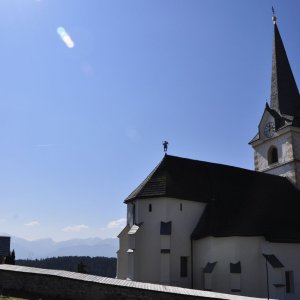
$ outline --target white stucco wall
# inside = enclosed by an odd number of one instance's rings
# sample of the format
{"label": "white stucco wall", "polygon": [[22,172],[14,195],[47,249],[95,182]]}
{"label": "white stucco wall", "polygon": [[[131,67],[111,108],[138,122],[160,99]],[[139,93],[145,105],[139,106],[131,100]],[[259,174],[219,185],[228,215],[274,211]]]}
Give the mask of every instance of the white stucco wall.
{"label": "white stucco wall", "polygon": [[[131,279],[138,281],[167,284],[185,287],[191,287],[191,270],[190,266],[191,258],[191,245],[190,236],[205,208],[205,204],[199,202],[183,200],[171,198],[155,198],[151,199],[141,199],[135,201],[135,224],[143,223],[135,235],[135,247],[133,255],[134,259],[134,273]],[[188,277],[180,277],[180,256],[188,256]],[[160,226],[161,222],[168,222],[172,220],[172,234],[169,236],[160,235]],[[170,253],[161,253],[161,249],[167,249],[169,244],[170,249]],[[132,212],[128,212],[129,224],[132,218]],[[152,211],[149,213],[149,204],[152,204]],[[120,239],[126,239],[124,235],[120,235]],[[124,259],[121,255],[119,259]],[[182,210],[179,209],[182,204]],[[118,262],[120,265],[124,262]]]}
{"label": "white stucco wall", "polygon": [[[230,263],[241,262],[241,274],[235,277],[240,277],[240,283],[241,295],[245,295],[255,297],[267,297],[267,288],[266,261],[262,254],[274,254],[281,262],[284,266],[284,268],[275,269],[268,263],[269,287],[269,292],[270,298],[274,298],[290,300],[299,299],[300,295],[300,245],[287,243],[269,243],[262,237],[228,237],[220,238],[208,237],[194,242],[194,287],[198,289],[204,289],[204,278],[203,269],[208,262],[213,262],[217,261],[214,271],[210,274],[212,291],[227,293],[233,293],[231,290],[234,284],[233,277],[230,273]],[[274,283],[281,283],[285,284],[285,271],[294,271],[294,285],[295,289],[294,293],[287,294],[284,287],[275,287]]]}
{"label": "white stucco wall", "polygon": [[[179,286],[190,287],[191,279],[190,266],[187,277],[180,277],[180,256],[187,256],[189,266],[191,253],[190,240],[190,236],[204,210],[205,204],[202,203],[171,198],[157,198],[150,200],[140,200],[136,202],[137,207],[136,222],[138,223],[143,222],[138,240],[136,242],[136,261],[135,265],[136,276],[135,280],[151,282],[158,282],[160,279],[161,264],[166,264],[166,260],[170,261],[170,280],[169,284]],[[161,254],[160,250],[165,247],[164,242],[164,236],[160,236],[160,225],[161,221],[166,222],[172,221],[172,233],[170,237],[170,251],[169,258],[166,259],[166,254]],[[147,211],[150,203],[152,206],[152,212]],[[182,204],[182,210],[180,210],[180,204]]]}
{"label": "white stucco wall", "polygon": [[129,247],[128,246],[128,236],[129,226],[127,225],[121,232],[118,236],[119,240],[119,249],[117,252],[117,278],[124,279],[126,279],[128,272],[128,256],[127,251]]}

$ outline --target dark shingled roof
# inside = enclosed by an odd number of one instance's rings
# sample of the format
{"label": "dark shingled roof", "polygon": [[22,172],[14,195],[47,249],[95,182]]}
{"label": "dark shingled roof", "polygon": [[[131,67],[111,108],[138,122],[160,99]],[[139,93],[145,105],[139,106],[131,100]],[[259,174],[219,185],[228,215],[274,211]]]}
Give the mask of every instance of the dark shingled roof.
{"label": "dark shingled roof", "polygon": [[138,198],[139,199],[144,198],[159,197],[166,196],[195,201],[206,202],[209,200],[210,194],[210,188],[208,180],[209,165],[214,165],[214,164],[176,157],[174,156],[166,155],[160,163],[149,175],[125,200],[125,202]]}
{"label": "dark shingled roof", "polygon": [[146,198],[169,197],[207,203],[205,210],[192,234],[193,240],[209,236],[219,237],[224,236],[265,236],[269,241],[290,242],[300,242],[300,191],[286,178],[229,166],[166,155],[160,163],[150,174],[138,188],[126,198],[125,202]]}
{"label": "dark shingled roof", "polygon": [[274,39],[273,43],[272,66],[271,95],[270,107],[277,112],[282,116],[286,115],[291,116],[300,116],[300,98],[299,93],[296,82],[294,78],[282,40],[276,22],[274,25]]}

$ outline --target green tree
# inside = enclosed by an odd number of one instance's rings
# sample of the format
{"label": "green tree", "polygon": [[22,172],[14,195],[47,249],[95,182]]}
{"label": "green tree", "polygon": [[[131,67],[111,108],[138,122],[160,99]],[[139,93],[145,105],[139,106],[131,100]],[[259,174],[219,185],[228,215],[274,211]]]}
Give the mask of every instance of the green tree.
{"label": "green tree", "polygon": [[82,261],[78,264],[77,268],[77,272],[80,273],[87,274],[86,266]]}
{"label": "green tree", "polygon": [[14,250],[6,257],[5,262],[5,264],[15,265],[15,252]]}

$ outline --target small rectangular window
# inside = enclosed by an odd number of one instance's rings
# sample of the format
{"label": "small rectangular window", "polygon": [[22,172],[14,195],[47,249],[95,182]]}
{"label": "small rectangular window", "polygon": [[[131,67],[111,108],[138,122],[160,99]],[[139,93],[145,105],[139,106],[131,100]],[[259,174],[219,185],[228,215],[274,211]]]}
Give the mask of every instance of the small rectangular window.
{"label": "small rectangular window", "polygon": [[183,277],[187,277],[188,275],[188,257],[184,256],[181,256],[180,259],[180,276]]}
{"label": "small rectangular window", "polygon": [[294,276],[293,271],[286,271],[285,273],[286,289],[286,293],[294,293]]}
{"label": "small rectangular window", "polygon": [[171,235],[172,231],[172,223],[171,221],[169,222],[161,222],[160,231],[160,235]]}
{"label": "small rectangular window", "polygon": [[170,249],[161,249],[161,253],[164,254],[169,254],[170,253]]}
{"label": "small rectangular window", "polygon": [[152,204],[149,204],[149,209],[148,207],[149,212],[152,212]]}
{"label": "small rectangular window", "polygon": [[230,263],[230,273],[234,273],[239,274],[241,273],[241,263],[240,261],[236,263]]}
{"label": "small rectangular window", "polygon": [[182,204],[182,203],[180,203],[180,211],[182,211],[182,207],[183,209]]}

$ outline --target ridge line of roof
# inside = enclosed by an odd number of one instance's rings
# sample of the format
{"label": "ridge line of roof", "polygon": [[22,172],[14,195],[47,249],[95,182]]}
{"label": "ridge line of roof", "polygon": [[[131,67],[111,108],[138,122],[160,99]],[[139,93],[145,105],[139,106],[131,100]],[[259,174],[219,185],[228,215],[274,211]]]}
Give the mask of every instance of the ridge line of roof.
{"label": "ridge line of roof", "polygon": [[[245,168],[234,166],[221,163],[210,162],[208,161],[199,160],[183,157],[176,156],[172,155],[165,155],[171,158],[179,159],[182,160],[186,160],[192,162],[205,164],[210,165],[214,165],[229,168],[238,170],[242,170],[244,171],[253,173],[258,174],[262,176],[273,176],[286,179],[287,178],[276,175],[260,172],[258,171]],[[159,163],[158,167],[160,165]]]}

